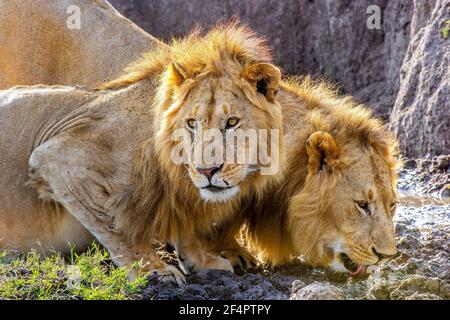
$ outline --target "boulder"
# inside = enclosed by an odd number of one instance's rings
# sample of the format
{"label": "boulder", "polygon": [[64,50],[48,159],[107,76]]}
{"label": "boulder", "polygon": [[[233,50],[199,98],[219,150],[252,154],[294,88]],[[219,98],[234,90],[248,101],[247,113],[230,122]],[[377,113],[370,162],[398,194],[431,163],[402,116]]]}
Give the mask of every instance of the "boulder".
{"label": "boulder", "polygon": [[[389,117],[399,86],[399,70],[410,39],[411,25],[411,18],[416,7],[412,1],[364,0],[357,1],[337,0],[310,1],[306,0],[250,0],[246,1],[234,0],[200,0],[194,1],[172,0],[109,0],[117,9],[151,34],[159,38],[168,40],[173,36],[183,36],[197,25],[208,27],[222,19],[229,19],[235,15],[239,16],[241,21],[248,24],[259,33],[265,36],[273,47],[276,60],[287,74],[299,74],[307,73],[323,76],[342,85],[343,91],[351,93],[362,102],[371,105],[384,120]],[[381,29],[369,29],[366,24],[368,17],[367,8],[372,5],[379,6],[381,14]],[[418,18],[415,25],[419,26],[426,17],[428,11],[424,11],[422,20]]]}
{"label": "boulder", "polygon": [[333,285],[327,283],[317,282],[312,283],[306,286],[302,287],[296,291],[293,292],[290,298],[292,300],[345,300],[346,298],[344,292],[339,288]]}
{"label": "boulder", "polygon": [[[450,153],[450,38],[445,38],[442,33],[446,21],[450,16],[450,0],[438,0],[435,5],[430,18],[424,27],[419,30],[412,38],[401,69],[400,80],[400,88],[390,118],[390,128],[398,137],[403,153],[410,157],[429,157],[437,155]],[[413,22],[420,19],[420,11],[415,11]]]}

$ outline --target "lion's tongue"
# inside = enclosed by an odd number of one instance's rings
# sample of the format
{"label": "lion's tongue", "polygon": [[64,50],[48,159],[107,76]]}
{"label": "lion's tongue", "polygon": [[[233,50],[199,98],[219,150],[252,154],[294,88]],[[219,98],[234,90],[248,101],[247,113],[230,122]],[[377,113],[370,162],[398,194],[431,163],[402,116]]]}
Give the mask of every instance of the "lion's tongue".
{"label": "lion's tongue", "polygon": [[356,271],[354,272],[350,272],[350,275],[354,277],[361,275],[366,273],[367,267],[368,266],[362,265],[358,265],[358,267]]}

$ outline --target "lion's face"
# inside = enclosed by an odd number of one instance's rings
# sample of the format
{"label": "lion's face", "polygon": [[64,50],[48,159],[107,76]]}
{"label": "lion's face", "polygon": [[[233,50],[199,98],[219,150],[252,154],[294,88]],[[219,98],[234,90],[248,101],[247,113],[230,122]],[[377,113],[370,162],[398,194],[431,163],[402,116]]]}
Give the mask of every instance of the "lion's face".
{"label": "lion's face", "polygon": [[394,228],[392,219],[397,201],[396,193],[389,174],[387,165],[377,155],[365,152],[356,163],[342,170],[342,175],[335,187],[333,200],[329,208],[329,214],[333,215],[334,225],[329,229],[332,235],[325,245],[331,260],[328,264],[333,270],[348,272],[355,275],[365,272],[366,266],[377,264],[381,259],[394,255],[396,251]]}
{"label": "lion's face", "polygon": [[[185,154],[183,164],[187,174],[203,200],[213,202],[224,202],[235,197],[241,191],[242,187],[249,187],[261,183],[260,175],[262,166],[267,167],[266,158],[257,156],[261,150],[268,150],[270,160],[278,164],[278,156],[269,153],[273,150],[279,153],[279,145],[271,146],[272,141],[270,138],[273,133],[271,129],[281,130],[281,109],[274,100],[258,90],[251,92],[252,87],[244,88],[229,76],[220,77],[209,75],[199,80],[191,87],[182,100],[177,101],[177,110],[166,115],[165,122],[169,124],[167,130],[178,133],[177,147],[183,146]],[[267,132],[268,139],[258,138],[261,131]],[[263,103],[267,106],[262,108],[258,100]],[[179,153],[179,148],[174,148],[175,154]],[[245,84],[251,84],[246,79]],[[277,68],[272,71],[277,72]]]}
{"label": "lion's face", "polygon": [[[394,255],[397,251],[395,242],[394,227],[392,219],[397,201],[395,182],[384,156],[370,147],[366,148],[352,145],[345,150],[333,151],[337,146],[330,135],[321,132],[312,135],[309,140],[308,151],[310,158],[308,179],[315,184],[329,186],[321,191],[316,191],[318,197],[327,198],[317,200],[317,205],[321,207],[315,218],[317,235],[316,248],[311,250],[313,262],[340,272],[346,272],[352,275],[365,274],[368,266],[377,264],[381,259]],[[322,157],[317,164],[322,165],[319,169],[312,159],[316,156]],[[297,210],[301,210],[301,204],[297,203]],[[319,149],[319,154],[313,153]],[[296,232],[304,232],[304,230],[297,230]]]}
{"label": "lion's face", "polygon": [[[229,148],[237,149],[237,145],[233,147],[225,139],[235,133],[244,132],[250,129],[266,129],[271,127],[266,114],[251,103],[239,89],[227,77],[213,81],[204,80],[198,87],[194,88],[185,101],[185,106],[180,115],[180,127],[185,129],[190,134],[195,146],[202,144],[198,150],[202,151],[203,159],[191,156],[186,167],[193,184],[199,189],[202,198],[209,201],[224,201],[236,195],[240,189],[239,185],[253,174],[258,173],[259,169],[258,163],[232,161],[226,162],[226,153]],[[213,148],[217,144],[217,151],[223,146],[222,155],[215,156],[214,150],[208,152],[207,147]],[[250,142],[246,141],[243,152],[248,150]],[[257,143],[256,141],[250,143]]]}

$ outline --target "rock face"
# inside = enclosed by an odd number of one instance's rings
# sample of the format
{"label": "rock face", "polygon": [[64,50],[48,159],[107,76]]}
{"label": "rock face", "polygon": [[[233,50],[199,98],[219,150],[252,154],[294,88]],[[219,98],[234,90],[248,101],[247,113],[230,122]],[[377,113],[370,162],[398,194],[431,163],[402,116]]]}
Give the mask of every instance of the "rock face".
{"label": "rock face", "polygon": [[[105,1],[67,0],[54,1],[42,0],[0,0],[0,90],[16,85],[48,84],[71,85],[79,84],[86,85],[92,85],[116,77],[126,65],[159,42],[120,14]],[[79,12],[79,29],[73,20]]]}
{"label": "rock face", "polygon": [[[250,0],[246,1],[232,0],[199,0],[195,1],[171,0],[152,1],[148,0],[109,0],[116,8],[154,36],[167,40],[174,36],[183,36],[195,26],[209,27],[221,19],[228,19],[236,15],[259,33],[265,36],[273,47],[276,60],[282,67],[285,73],[307,73],[323,76],[342,85],[343,90],[374,109],[377,115],[386,120],[391,119],[391,127],[400,139],[402,150],[407,156],[416,157],[450,153],[448,86],[449,77],[448,56],[450,38],[445,40],[441,37],[439,29],[443,27],[443,21],[450,18],[448,11],[448,1],[426,0],[402,1],[374,0],[349,1],[345,0],[327,0],[319,1],[297,0],[276,1],[272,0]],[[370,15],[367,10],[370,5],[378,5],[381,13],[381,28],[370,30],[365,23]],[[402,73],[400,86],[400,68]]]}
{"label": "rock face", "polygon": [[426,195],[439,198],[450,198],[450,155],[442,155],[431,159],[419,159],[421,160],[407,159],[404,163],[404,168],[399,171],[401,179],[400,179],[397,186],[398,190],[408,194],[422,195]]}
{"label": "rock face", "polygon": [[[441,31],[445,21],[450,19],[450,0],[441,0],[436,3],[431,18],[424,28],[420,29],[412,39],[401,69],[400,88],[390,119],[390,127],[396,134],[400,141],[403,150],[405,154],[412,157],[431,156],[448,153],[450,149],[450,40],[443,37]],[[419,13],[415,12],[415,20],[420,20]]]}
{"label": "rock face", "polygon": [[[333,0],[316,1],[298,0],[277,1],[271,0],[228,1],[216,0],[200,0],[193,2],[177,0],[150,1],[146,0],[109,0],[116,8],[150,33],[159,38],[168,40],[173,36],[183,36],[197,24],[204,27],[209,27],[221,19],[229,19],[235,15],[267,38],[274,48],[274,56],[285,72],[293,74],[308,73],[324,76],[329,79],[340,83],[345,91],[352,93],[356,98],[374,107],[378,114],[387,118],[394,103],[399,84],[399,69],[409,42],[412,16],[415,5],[410,1],[366,0],[359,1]],[[371,5],[376,5],[381,9],[381,29],[369,29],[366,24],[369,15],[366,9]]]}

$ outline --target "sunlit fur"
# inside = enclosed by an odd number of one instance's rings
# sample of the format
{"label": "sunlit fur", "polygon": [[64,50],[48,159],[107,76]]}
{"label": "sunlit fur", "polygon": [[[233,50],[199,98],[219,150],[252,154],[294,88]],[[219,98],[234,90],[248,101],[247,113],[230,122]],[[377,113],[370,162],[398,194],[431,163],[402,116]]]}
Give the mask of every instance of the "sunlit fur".
{"label": "sunlit fur", "polygon": [[[400,163],[397,159],[397,143],[383,127],[381,122],[373,117],[368,109],[356,103],[349,97],[339,96],[335,88],[323,81],[314,81],[307,77],[287,79],[280,91],[278,99],[283,108],[284,125],[285,129],[286,171],[282,182],[267,190],[262,201],[249,202],[246,218],[246,238],[260,258],[275,265],[284,263],[297,256],[302,256],[311,264],[324,266],[340,271],[345,270],[339,258],[339,252],[346,252],[354,262],[367,265],[376,263],[379,259],[372,249],[381,254],[390,255],[395,253],[394,230],[392,220],[391,206],[396,200],[396,171]],[[355,206],[355,200],[367,200],[368,194],[373,200],[374,209],[371,217],[363,215]]]}
{"label": "sunlit fur", "polygon": [[[116,220],[119,229],[127,235],[131,241],[150,241],[154,239],[177,241],[182,234],[207,234],[213,229],[213,225],[229,220],[239,204],[240,197],[250,193],[261,193],[267,182],[277,178],[274,176],[263,176],[244,167],[239,168],[240,178],[236,178],[230,167],[224,166],[221,173],[226,176],[237,186],[233,193],[221,193],[212,200],[211,195],[201,194],[199,188],[192,182],[196,182],[195,172],[191,172],[193,165],[189,164],[189,170],[182,165],[175,165],[171,158],[171,153],[177,142],[170,138],[175,129],[185,128],[186,119],[195,114],[203,119],[208,128],[217,128],[218,117],[222,116],[214,112],[220,109],[227,109],[229,113],[236,113],[240,116],[242,125],[250,128],[279,129],[282,137],[282,124],[281,109],[278,103],[257,92],[255,86],[244,77],[246,70],[257,63],[270,62],[270,52],[263,41],[247,28],[233,23],[229,25],[220,25],[205,35],[195,32],[185,39],[173,41],[169,46],[163,46],[158,50],[147,54],[138,62],[129,66],[123,76],[101,87],[101,89],[118,89],[151,77],[158,77],[159,81],[156,98],[150,110],[154,116],[154,131],[149,138],[135,153],[132,181],[132,191],[116,201],[115,205],[119,207]],[[209,106],[204,105],[205,100],[211,101]],[[284,146],[280,145],[280,159]]]}

